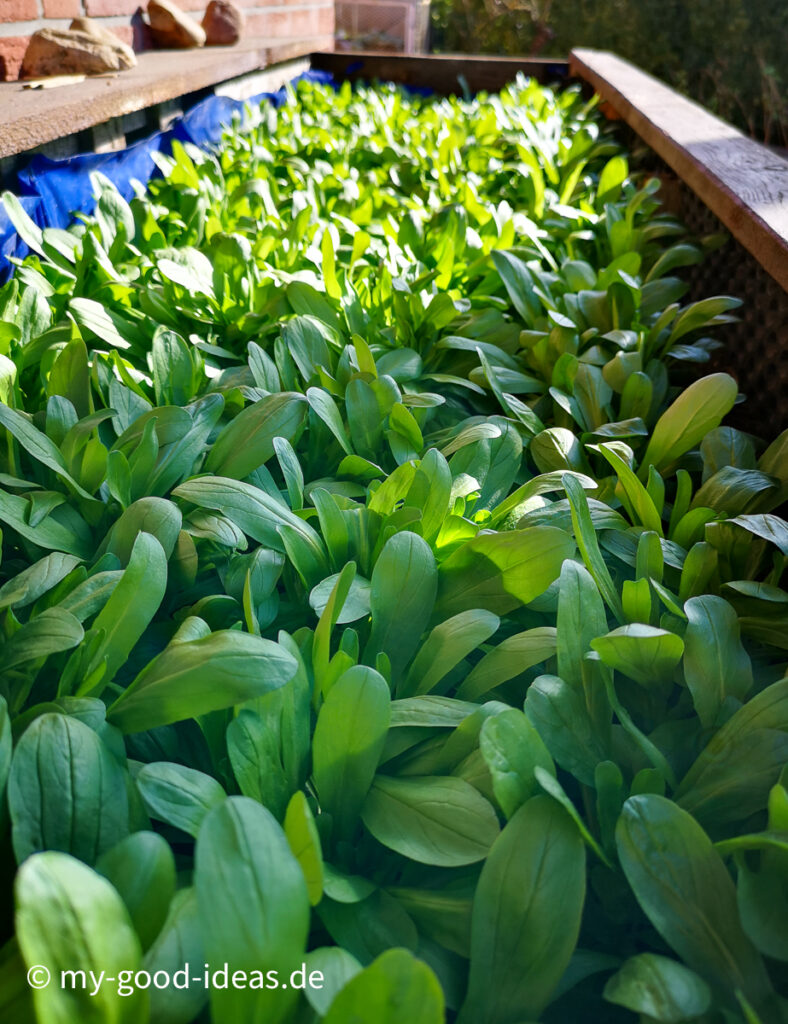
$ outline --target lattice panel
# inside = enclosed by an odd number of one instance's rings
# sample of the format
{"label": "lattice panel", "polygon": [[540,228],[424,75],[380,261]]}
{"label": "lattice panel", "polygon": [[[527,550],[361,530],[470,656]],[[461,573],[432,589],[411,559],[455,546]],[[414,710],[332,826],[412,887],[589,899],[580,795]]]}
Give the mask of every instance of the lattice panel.
{"label": "lattice panel", "polygon": [[417,53],[426,51],[429,27],[429,0],[342,0],[338,0],[335,7],[337,48],[350,49]]}
{"label": "lattice panel", "polygon": [[[744,304],[737,312],[740,322],[719,328],[715,335],[724,345],[714,353],[710,362],[702,365],[686,364],[688,373],[695,377],[718,371],[728,372],[736,378],[747,402],[731,411],[725,422],[769,440],[788,427],[788,294],[730,234],[718,218],[693,191],[630,130],[621,125],[621,138],[635,155],[632,164],[663,179],[662,199],[668,209],[682,220],[697,237],[720,233],[728,237],[722,248],[709,253],[702,264],[679,272],[691,286],[685,302],[720,294],[729,294],[742,299]],[[674,364],[673,375],[679,380],[682,376],[681,369]]]}

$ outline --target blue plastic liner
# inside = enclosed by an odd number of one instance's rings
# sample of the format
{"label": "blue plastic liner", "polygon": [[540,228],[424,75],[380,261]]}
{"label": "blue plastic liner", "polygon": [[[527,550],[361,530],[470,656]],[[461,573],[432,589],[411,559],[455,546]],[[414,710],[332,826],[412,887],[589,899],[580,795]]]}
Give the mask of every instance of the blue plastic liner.
{"label": "blue plastic liner", "polygon": [[[146,184],[157,172],[153,153],[170,154],[173,140],[191,143],[204,149],[218,143],[225,129],[232,125],[233,115],[242,114],[247,103],[254,105],[266,101],[280,107],[286,100],[285,87],[274,93],[261,93],[244,102],[223,96],[208,96],[175,120],[167,131],[158,132],[122,150],[108,153],[85,153],[58,160],[37,153],[18,174],[17,194],[24,209],[39,227],[67,228],[77,213],[92,214],[95,205],[90,175],[98,171],[112,182],[127,201],[134,196],[133,180]],[[0,284],[8,278],[12,270],[11,258],[24,258],[29,249],[18,235],[2,203],[0,203]],[[330,72],[308,71],[293,79],[293,83],[303,80],[323,84],[330,84],[334,80]]]}

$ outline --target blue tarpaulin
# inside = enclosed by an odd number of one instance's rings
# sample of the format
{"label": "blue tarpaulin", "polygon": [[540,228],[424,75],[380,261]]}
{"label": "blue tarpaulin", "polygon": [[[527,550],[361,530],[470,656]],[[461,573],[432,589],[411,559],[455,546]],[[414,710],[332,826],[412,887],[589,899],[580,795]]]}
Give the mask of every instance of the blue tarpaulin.
{"label": "blue tarpaulin", "polygon": [[[112,182],[127,201],[134,196],[132,181],[147,183],[157,170],[153,153],[170,153],[173,140],[192,143],[203,148],[216,144],[237,113],[241,115],[247,102],[253,105],[268,101],[279,107],[286,100],[285,87],[274,93],[262,93],[243,102],[224,96],[211,96],[199,102],[176,120],[168,130],[156,133],[120,151],[105,153],[83,153],[57,161],[37,153],[18,174],[18,186],[15,190],[25,211],[39,227],[67,228],[76,213],[92,214],[95,204],[90,176],[94,172],[99,172]],[[0,202],[0,284],[11,272],[10,257],[23,258],[29,250],[17,234],[4,206]],[[307,71],[293,80],[329,83],[333,79],[329,72]]]}

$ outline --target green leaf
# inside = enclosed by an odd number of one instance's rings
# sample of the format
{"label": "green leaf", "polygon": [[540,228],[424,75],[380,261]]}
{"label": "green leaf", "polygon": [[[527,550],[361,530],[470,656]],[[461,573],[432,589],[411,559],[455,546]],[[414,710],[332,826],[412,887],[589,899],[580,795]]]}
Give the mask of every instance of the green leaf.
{"label": "green leaf", "polygon": [[[241,970],[259,978],[261,972],[276,970],[282,983],[303,960],[309,927],[309,901],[304,876],[279,824],[267,810],[246,797],[231,797],[213,809],[204,820],[196,845],[194,880],[206,960],[215,970],[231,963],[233,971]],[[292,985],[286,989],[281,984],[277,989],[252,987],[244,989],[212,987],[210,997],[212,1018],[239,1024],[251,1024],[263,1020],[276,1024],[289,1020],[299,993]]]}
{"label": "green leaf", "polygon": [[616,831],[616,839],[622,868],[643,911],[663,938],[685,962],[714,988],[730,994],[739,989],[757,1006],[767,997],[771,988],[761,957],[744,934],[739,920],[733,883],[719,855],[702,829],[691,816],[666,798],[651,793],[632,797],[625,803]]}
{"label": "green leaf", "polygon": [[438,573],[434,556],[425,541],[413,533],[405,531],[396,534],[385,543],[372,572],[370,602],[372,628],[363,659],[370,664],[381,651],[391,660],[393,679],[398,679],[419,643],[421,631],[431,617],[438,584]]}
{"label": "green leaf", "polygon": [[491,775],[494,795],[505,815],[510,819],[520,806],[540,790],[535,775],[535,768],[540,767],[554,775],[555,771],[553,760],[537,731],[526,716],[515,708],[489,718],[483,723],[480,735],[480,749]]}
{"label": "green leaf", "polygon": [[[515,813],[491,849],[481,873],[473,905],[470,972],[467,994],[457,1024],[504,1024],[537,1019],[548,1004],[568,964],[577,942],[585,895],[585,856],[582,838],[564,810],[548,797],[534,796]],[[560,916],[554,911],[561,906]]]}
{"label": "green leaf", "polygon": [[[573,820],[585,842],[606,866],[612,868],[612,864],[588,828],[568,795],[556,777],[554,769],[547,772],[542,766],[536,765],[534,769],[534,775],[540,787],[563,807]],[[595,773],[595,779],[598,774],[599,765]]]}
{"label": "green leaf", "polygon": [[613,202],[618,198],[622,186],[628,175],[628,163],[624,156],[617,155],[611,158],[605,165],[600,174],[597,186],[596,204],[597,208],[604,207],[605,203]]}
{"label": "green leaf", "polygon": [[788,894],[785,883],[785,863],[788,856],[788,844],[784,843],[778,858],[769,859],[762,857],[760,870],[753,870],[747,863],[745,857],[737,860],[737,903],[743,929],[758,950],[764,955],[784,962],[788,960],[788,937],[785,926],[786,916],[788,912]]}
{"label": "green leaf", "polygon": [[3,646],[2,670],[7,670],[15,668],[28,662],[43,659],[52,654],[75,648],[83,639],[84,631],[77,618],[69,612],[56,607],[46,609],[22,626]]}
{"label": "green leaf", "polygon": [[85,521],[71,509],[67,521],[61,522],[51,514],[34,526],[30,524],[31,503],[25,498],[0,490],[0,520],[17,532],[26,540],[41,548],[71,554],[81,559],[89,559],[92,555],[95,547],[90,529]]}
{"label": "green leaf", "polygon": [[283,826],[287,840],[293,854],[299,862],[304,875],[311,905],[315,906],[320,902],[323,892],[323,863],[319,836],[313,815],[304,792],[299,790],[292,797],[287,807]]}
{"label": "green leaf", "polygon": [[492,259],[515,309],[526,324],[531,324],[535,315],[540,312],[540,304],[534,292],[534,282],[526,265],[514,255],[506,251],[493,250]]}
{"label": "green leaf", "polygon": [[284,553],[285,549],[279,530],[282,526],[289,525],[313,547],[322,553],[319,537],[311,527],[292,512],[284,502],[276,499],[253,485],[223,477],[200,477],[185,482],[173,491],[173,496],[189,501],[201,508],[209,508],[220,512],[250,537],[275,551]]}
{"label": "green leaf", "polygon": [[303,395],[292,392],[283,392],[267,396],[244,409],[226,426],[222,429],[212,445],[205,463],[205,470],[218,476],[239,479],[246,477],[270,459],[274,453],[274,439],[279,436],[293,442],[301,427],[306,411],[306,403]]}
{"label": "green leaf", "polygon": [[591,646],[599,655],[604,664],[645,686],[669,679],[683,654],[684,644],[680,637],[665,630],[638,623],[620,627],[591,641]]}
{"label": "green leaf", "polygon": [[[124,664],[158,609],[165,592],[167,580],[167,561],[161,545],[152,535],[143,532],[138,534],[134,542],[127,568],[94,623],[88,637],[95,638],[95,645],[76,652],[64,671],[64,679],[70,679],[81,670],[83,681],[76,693],[82,696],[99,694]],[[105,667],[97,685],[92,684],[91,675],[104,660]]]}
{"label": "green leaf", "polygon": [[556,627],[546,626],[531,629],[511,636],[486,653],[477,663],[457,689],[456,696],[464,700],[476,700],[498,686],[545,661],[556,653],[557,636]]}
{"label": "green leaf", "polygon": [[231,630],[222,630],[200,639],[171,644],[145,667],[109,709],[108,719],[125,733],[138,732],[231,707],[282,686],[294,677],[297,666],[295,659],[280,646],[272,641]]}
{"label": "green leaf", "polygon": [[324,980],[319,986],[307,985],[304,994],[311,1007],[324,1018],[338,993],[363,969],[358,960],[346,950],[337,946],[325,946],[310,951],[305,958],[308,976],[312,976],[314,972],[319,972]]}
{"label": "green leaf", "polygon": [[616,1004],[665,1024],[679,1024],[686,1020],[702,1016],[711,1006],[711,993],[705,982],[696,974],[682,964],[660,955],[651,953],[642,953],[627,960],[621,968],[605,985],[604,996],[608,1001]]}
{"label": "green leaf", "polygon": [[485,858],[499,831],[498,822],[493,808],[470,784],[459,778],[438,777],[398,778],[378,775],[365,801],[362,817],[365,826],[379,842],[414,861],[438,866],[451,867],[474,863]]}
{"label": "green leaf", "polygon": [[171,558],[182,524],[182,517],[178,508],[168,500],[153,496],[139,498],[126,508],[110,530],[101,549],[105,553],[115,554],[123,566],[129,563],[135,543],[142,532],[149,534],[159,542],[167,559]]}
{"label": "green leaf", "polygon": [[572,686],[580,689],[583,684],[582,660],[594,639],[607,632],[607,622],[604,605],[598,589],[591,575],[584,567],[568,559],[563,565],[560,574],[556,637],[557,645],[556,649],[558,675]]}
{"label": "green leaf", "polygon": [[66,463],[60,451],[47,435],[42,433],[22,414],[0,402],[0,424],[6,428],[32,457],[68,483],[81,497],[92,500],[92,496],[71,476],[66,467]]}
{"label": "green leaf", "polygon": [[53,552],[14,576],[0,588],[0,609],[24,607],[32,603],[56,586],[63,579],[79,564],[80,560],[74,555]]}
{"label": "green leaf", "polygon": [[332,397],[325,391],[316,387],[309,387],[306,393],[306,397],[310,406],[318,416],[326,425],[339,443],[343,451],[348,455],[352,454],[352,447],[340,414]]}
{"label": "green leaf", "polygon": [[[196,895],[193,888],[189,887],[178,890],[170,904],[168,916],[155,941],[144,957],[143,966],[153,977],[160,970],[167,971],[168,977],[174,978],[178,970],[182,972],[185,964],[204,964],[205,958],[199,924]],[[190,985],[185,988],[171,984],[165,990],[152,985],[150,991],[151,1011],[150,1024],[190,1024],[199,1014],[207,999],[207,993],[202,985]],[[178,978],[179,984],[183,977],[182,973]]]}
{"label": "green leaf", "polygon": [[153,762],[142,766],[136,777],[136,784],[150,817],[182,830],[196,838],[205,817],[212,808],[224,801],[226,794],[221,784],[210,776],[187,766],[170,762]]}
{"label": "green leaf", "polygon": [[4,191],[0,198],[18,235],[30,249],[42,256],[44,256],[42,231],[27,213],[19,199],[9,191]]}
{"label": "green leaf", "polygon": [[576,478],[565,473],[564,482],[571,511],[572,525],[577,543],[586,566],[604,600],[619,622],[625,621],[620,597],[600,550],[587,499],[583,488]]}
{"label": "green leaf", "polygon": [[563,531],[553,527],[537,526],[528,529],[498,533],[483,531],[457,549],[440,566],[437,612],[443,617],[474,608],[482,608],[500,615],[512,611],[522,604],[527,604],[543,593],[559,575],[563,561],[574,554],[574,541]]}
{"label": "green leaf", "polygon": [[[371,584],[360,576],[355,575],[334,624],[346,624],[368,616],[370,612],[371,592]],[[323,615],[340,574],[336,573],[323,580],[312,589],[309,596],[309,604],[319,618]]]}
{"label": "green leaf", "polygon": [[265,806],[278,820],[282,821],[291,793],[291,786],[281,761],[279,730],[275,722],[252,709],[242,709],[230,723],[226,732],[227,752],[239,789],[243,795],[254,799]]}
{"label": "green leaf", "polygon": [[382,954],[367,967],[349,980],[333,1001],[324,1019],[326,1024],[362,1024],[374,1020],[376,1024],[400,1024],[406,1020],[409,1024],[441,1024],[444,1020],[444,999],[440,984],[430,968],[404,949],[391,949]]}
{"label": "green leaf", "polygon": [[[108,881],[72,857],[59,852],[45,852],[31,857],[21,868],[15,881],[16,931],[22,953],[28,966],[40,965],[48,971],[53,982],[33,991],[37,1020],[62,1024],[145,1024],[148,1020],[148,993],[134,985],[131,995],[119,995],[117,983],[101,984],[97,992],[90,979],[116,977],[127,971],[137,973],[141,959],[140,945],[120,896]],[[88,982],[82,986],[77,973],[73,986],[60,985],[61,972],[83,972]]]}
{"label": "green leaf", "polygon": [[69,853],[91,865],[107,850],[125,837],[129,830],[129,810],[124,771],[94,730],[75,718],[48,712],[35,719],[19,740],[13,756],[8,782],[8,797],[14,851],[18,864],[39,851],[54,850]]}
{"label": "green leaf", "polygon": [[176,886],[175,860],[170,846],[163,837],[151,831],[140,831],[132,834],[105,852],[97,861],[96,870],[110,881],[122,898],[144,951],[150,946],[164,925]]}
{"label": "green leaf", "polygon": [[729,822],[744,820],[766,807],[769,790],[778,780],[782,767],[788,760],[788,678],[771,685],[750,699],[714,734],[682,780],[676,794],[677,803],[696,818],[708,829],[717,829]]}
{"label": "green leaf", "polygon": [[500,626],[500,618],[492,613],[477,609],[473,609],[460,613],[441,623],[431,631],[412,663],[400,691],[402,696],[419,695],[429,693],[469,654],[490,638]]}
{"label": "green leaf", "polygon": [[769,514],[761,515],[741,515],[728,520],[728,523],[741,527],[756,536],[764,539],[772,543],[780,550],[782,554],[788,557],[788,524],[777,516]]}
{"label": "green leaf", "polygon": [[669,468],[679,457],[699,444],[708,432],[719,425],[722,419],[732,408],[738,392],[736,381],[727,374],[717,373],[697,380],[684,390],[660,418],[655,426],[641,464],[639,475],[644,480],[652,464],[659,471]]}
{"label": "green leaf", "polygon": [[552,756],[561,767],[570,772],[585,785],[593,786],[597,764],[610,758],[604,743],[589,714],[583,694],[558,677],[542,674],[529,685],[524,711],[540,735]]}
{"label": "green leaf", "polygon": [[351,838],[376,771],[390,721],[390,692],[385,680],[377,671],[363,666],[355,666],[343,674],[330,689],[319,713],[313,739],[313,762],[314,780],[322,810],[332,815],[334,836],[347,840]]}
{"label": "green leaf", "polygon": [[630,467],[626,457],[632,450],[619,441],[592,446],[601,453],[617,474],[620,484],[633,511],[637,522],[647,530],[655,531],[660,536],[664,536],[661,517],[648,492]]}
{"label": "green leaf", "polygon": [[685,650],[683,663],[685,678],[703,728],[711,728],[728,695],[742,701],[753,685],[752,664],[741,642],[739,623],[735,612],[729,603],[720,597],[707,595],[689,599],[683,607],[689,622],[684,637]]}

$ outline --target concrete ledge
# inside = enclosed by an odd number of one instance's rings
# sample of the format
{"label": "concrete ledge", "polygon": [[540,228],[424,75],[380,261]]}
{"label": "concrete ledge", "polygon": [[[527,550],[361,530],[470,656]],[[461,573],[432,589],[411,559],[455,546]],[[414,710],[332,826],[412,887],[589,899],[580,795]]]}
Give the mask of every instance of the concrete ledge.
{"label": "concrete ledge", "polygon": [[80,83],[50,90],[25,90],[20,82],[0,83],[0,159],[24,153],[37,147],[143,109],[218,85],[246,74],[306,55],[315,50],[330,49],[333,45],[333,35],[308,38],[282,39],[269,44],[260,39],[247,39],[233,47],[214,47],[191,50],[155,51],[138,54],[138,67],[111,77],[92,78]]}

